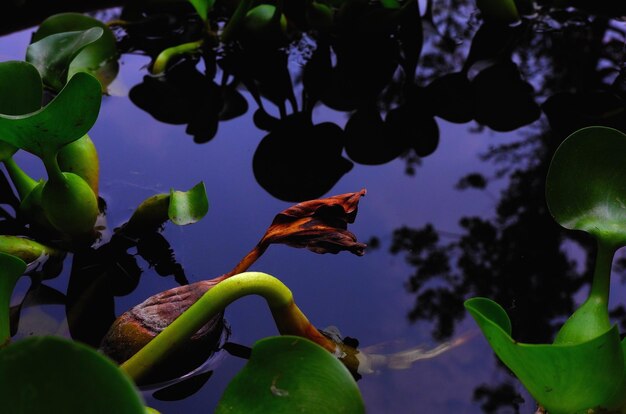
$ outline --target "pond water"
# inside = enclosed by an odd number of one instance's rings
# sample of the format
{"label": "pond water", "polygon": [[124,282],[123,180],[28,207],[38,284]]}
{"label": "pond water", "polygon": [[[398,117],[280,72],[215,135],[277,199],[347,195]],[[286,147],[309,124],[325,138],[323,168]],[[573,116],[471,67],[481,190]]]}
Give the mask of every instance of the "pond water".
{"label": "pond water", "polygon": [[[277,276],[291,289],[298,305],[317,327],[334,326],[372,352],[390,353],[422,346],[427,350],[453,338],[466,338],[465,342],[433,358],[421,360],[406,369],[384,369],[362,377],[358,382],[369,413],[449,413],[534,412],[535,404],[517,381],[496,360],[488,344],[462,308],[462,300],[478,295],[492,297],[512,314],[514,338],[531,342],[546,342],[587,291],[585,250],[552,222],[544,206],[542,184],[550,154],[567,132],[586,124],[626,125],[621,97],[611,90],[613,101],[606,97],[623,63],[623,23],[573,13],[569,16],[552,16],[525,28],[516,39],[522,45],[502,53],[496,40],[477,46],[474,35],[481,24],[470,13],[471,25],[463,30],[452,24],[459,16],[436,14],[437,29],[456,42],[447,56],[444,41],[427,26],[418,74],[420,85],[460,70],[468,53],[482,54],[485,61],[508,55],[519,67],[521,78],[494,72],[477,95],[494,103],[477,109],[498,111],[497,105],[509,105],[508,112],[524,113],[525,97],[540,105],[558,93],[568,92],[566,109],[551,109],[546,103],[533,119],[497,124],[501,117],[453,123],[438,115],[439,141],[435,151],[416,164],[401,156],[380,165],[354,165],[316,198],[367,189],[351,231],[370,246],[362,258],[347,253],[321,255],[281,245],[273,246],[250,268]],[[211,208],[200,222],[180,228],[168,222],[162,233],[189,282],[211,278],[229,270],[256,244],[276,214],[298,201],[279,199],[259,184],[253,165],[254,154],[267,133],[257,128],[252,120],[257,104],[244,87],[239,88],[250,108],[242,115],[219,123],[216,135],[206,143],[196,143],[183,126],[160,122],[129,99],[129,92],[145,79],[150,59],[140,53],[121,55],[120,72],[90,133],[100,156],[101,197],[106,201],[106,226],[112,230],[126,221],[140,202],[152,195],[173,189],[186,190],[203,180]],[[231,377],[245,364],[245,360],[223,352],[211,363],[212,374],[197,392],[182,399],[144,392],[147,404],[164,413],[211,413]],[[231,305],[225,314],[232,331],[228,341],[247,346],[277,332],[266,304],[258,297],[247,297]],[[118,315],[151,295],[178,285],[173,275],[159,276],[159,269],[132,250],[142,274],[137,288],[115,299],[114,313]],[[24,309],[18,335],[50,333],[69,335],[63,305],[48,305]],[[0,60],[23,59],[33,28],[0,37]],[[314,123],[330,122],[344,128],[352,113],[317,105],[313,112]],[[72,257],[68,258],[60,275],[43,283],[63,293],[68,290]],[[20,151],[15,160],[35,177],[45,174],[38,160]],[[421,243],[410,236],[430,223],[438,241]],[[458,184],[469,173],[480,186],[480,177],[486,177],[488,186],[460,190]],[[316,146],[316,139],[293,136],[294,145],[305,151]],[[619,278],[614,276],[613,308],[624,302]],[[305,61],[293,55],[289,67],[296,76]],[[529,93],[519,92],[522,78],[535,89]],[[21,282],[13,302],[18,302],[28,287]],[[333,166],[318,162],[319,175]],[[278,114],[269,100],[263,102],[270,112]],[[395,106],[396,97],[380,104]],[[597,56],[598,45],[604,45],[604,55]],[[120,9],[111,9],[107,15],[114,16]],[[569,252],[569,261],[560,253]]]}

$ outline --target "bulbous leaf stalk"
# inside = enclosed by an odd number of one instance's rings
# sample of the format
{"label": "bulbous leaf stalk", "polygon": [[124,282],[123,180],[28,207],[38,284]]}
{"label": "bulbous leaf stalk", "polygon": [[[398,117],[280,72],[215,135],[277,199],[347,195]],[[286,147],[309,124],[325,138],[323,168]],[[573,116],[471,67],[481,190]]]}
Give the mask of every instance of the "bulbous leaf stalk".
{"label": "bulbous leaf stalk", "polygon": [[94,230],[93,228],[99,213],[98,202],[95,194],[87,182],[79,176],[73,173],[62,173],[57,163],[55,155],[43,159],[49,179],[42,188],[41,203],[46,217],[57,230],[72,237],[92,236]]}
{"label": "bulbous leaf stalk", "polygon": [[61,170],[65,172],[70,172],[76,174],[86,181],[96,196],[99,194],[99,159],[96,147],[89,136],[86,134],[77,140],[70,143],[63,147],[59,152],[57,156],[57,161]]}

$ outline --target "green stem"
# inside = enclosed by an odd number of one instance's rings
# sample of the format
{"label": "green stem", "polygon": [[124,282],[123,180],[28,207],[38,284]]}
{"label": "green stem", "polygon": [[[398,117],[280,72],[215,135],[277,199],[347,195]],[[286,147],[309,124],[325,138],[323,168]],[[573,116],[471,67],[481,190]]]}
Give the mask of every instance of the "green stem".
{"label": "green stem", "polygon": [[154,62],[152,66],[151,73],[155,75],[159,74],[164,73],[170,60],[176,56],[186,54],[197,52],[201,48],[204,43],[204,38],[199,40],[182,44],[168,48],[162,51],[157,57]]}
{"label": "green stem", "polygon": [[588,298],[570,317],[565,323],[559,331],[554,342],[556,344],[577,344],[585,342],[595,338],[603,334],[611,328],[611,325],[608,312],[608,303],[610,288],[610,280],[612,261],[616,249],[615,245],[598,239],[598,246],[594,274],[593,279]]}
{"label": "green stem", "polygon": [[223,30],[221,36],[221,41],[224,43],[231,41],[240,27],[247,13],[253,4],[254,0],[240,0],[239,4],[228,21]]}
{"label": "green stem", "polygon": [[11,295],[18,280],[26,270],[26,264],[23,260],[11,255],[0,253],[0,349],[10,341],[10,326],[9,311]]}
{"label": "green stem", "polygon": [[8,235],[0,235],[0,253],[8,254],[19,258],[27,263],[33,262],[43,256],[58,257],[62,257],[65,253],[52,247],[44,245],[35,241],[21,237]]}
{"label": "green stem", "polygon": [[57,153],[44,154],[42,160],[44,164],[46,171],[48,175],[48,179],[49,183],[58,184],[63,184],[67,181],[61,170],[57,160]]}
{"label": "green stem", "polygon": [[9,159],[3,160],[8,173],[18,193],[21,201],[32,191],[32,190],[37,184],[37,182],[25,173],[17,164],[12,157],[7,158]]}
{"label": "green stem", "polygon": [[610,287],[610,279],[612,263],[616,248],[611,244],[598,240],[598,246],[592,284],[589,295],[589,299],[593,298],[595,300],[603,303],[608,306],[608,302]]}
{"label": "green stem", "polygon": [[136,381],[139,381],[152,367],[171,353],[180,345],[185,342],[215,315],[219,313],[235,300],[248,295],[259,295],[265,298],[275,318],[280,331],[284,334],[291,334],[310,337],[310,333],[325,338],[313,327],[299,309],[295,305],[291,291],[281,282],[276,278],[267,274],[258,272],[246,272],[225,279],[210,289],[195,303],[184,312],[166,328],[143,348],[120,366]]}

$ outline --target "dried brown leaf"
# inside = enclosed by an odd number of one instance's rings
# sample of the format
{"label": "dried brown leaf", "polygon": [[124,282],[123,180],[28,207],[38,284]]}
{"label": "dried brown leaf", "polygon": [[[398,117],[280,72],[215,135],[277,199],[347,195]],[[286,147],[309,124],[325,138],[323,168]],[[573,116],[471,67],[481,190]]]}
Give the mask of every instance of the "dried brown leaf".
{"label": "dried brown leaf", "polygon": [[336,253],[346,250],[360,256],[364,254],[365,244],[358,242],[356,236],[347,229],[348,224],[354,222],[358,209],[359,200],[367,193],[365,189],[358,192],[342,194],[326,198],[302,202],[287,209],[277,215],[258,245],[265,249],[269,244],[279,243],[299,248],[306,248],[316,253]]}

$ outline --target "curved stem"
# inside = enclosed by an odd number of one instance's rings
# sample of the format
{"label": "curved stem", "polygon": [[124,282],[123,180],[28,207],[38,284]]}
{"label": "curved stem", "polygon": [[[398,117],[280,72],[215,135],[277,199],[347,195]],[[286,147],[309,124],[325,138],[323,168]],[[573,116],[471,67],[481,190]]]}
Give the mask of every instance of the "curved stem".
{"label": "curved stem", "polygon": [[608,300],[610,287],[610,279],[612,263],[616,248],[612,245],[602,241],[603,240],[598,240],[598,246],[592,284],[589,295],[589,299],[593,298],[598,301],[608,304]]}
{"label": "curved stem", "polygon": [[596,257],[595,269],[592,284],[588,298],[585,301],[568,319],[558,332],[554,342],[556,344],[577,344],[585,342],[594,338],[606,332],[611,328],[611,324],[608,311],[608,304],[610,285],[610,279],[612,260],[616,249],[615,245],[602,240],[598,238],[598,249]]}
{"label": "curved stem", "polygon": [[150,368],[172,352],[178,346],[186,341],[215,315],[219,313],[231,303],[239,298],[250,295],[259,295],[266,299],[281,334],[287,334],[303,336],[315,341],[327,349],[331,347],[335,348],[334,342],[320,334],[310,323],[294,302],[292,293],[285,285],[276,278],[267,274],[258,272],[249,272],[235,275],[222,281],[209,290],[196,302],[143,348],[120,366],[136,381],[149,372]]}
{"label": "curved stem", "polygon": [[16,189],[21,200],[23,200],[37,184],[37,182],[29,176],[20,168],[12,157],[7,158],[9,159],[4,160],[5,167]]}
{"label": "curved stem", "polygon": [[55,184],[62,184],[67,181],[61,170],[57,160],[57,152],[49,154],[45,154],[42,160],[44,164],[46,171],[48,175],[48,182]]}
{"label": "curved stem", "polygon": [[228,21],[223,30],[221,34],[221,41],[226,43],[232,40],[237,31],[241,25],[247,13],[251,7],[254,0],[240,0],[239,4]]}
{"label": "curved stem", "polygon": [[258,244],[229,272],[219,278],[226,278],[246,271],[266,250],[269,245],[267,244]]}
{"label": "curved stem", "polygon": [[15,285],[26,269],[26,264],[23,260],[11,255],[0,253],[0,349],[10,341],[10,328],[9,309],[11,296]]}
{"label": "curved stem", "polygon": [[164,73],[170,60],[176,56],[186,54],[197,52],[201,48],[204,43],[204,39],[199,40],[182,44],[168,48],[164,50],[159,54],[155,60],[151,70],[151,72],[153,75]]}
{"label": "curved stem", "polygon": [[130,22],[126,20],[120,19],[113,19],[104,23],[106,26],[110,28],[115,27],[126,27],[130,25]]}

